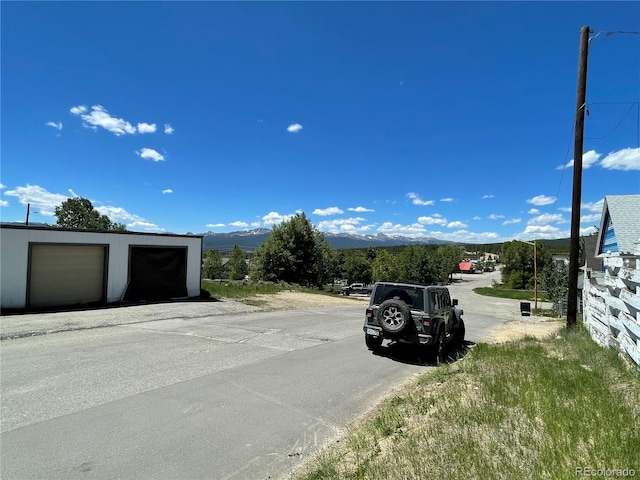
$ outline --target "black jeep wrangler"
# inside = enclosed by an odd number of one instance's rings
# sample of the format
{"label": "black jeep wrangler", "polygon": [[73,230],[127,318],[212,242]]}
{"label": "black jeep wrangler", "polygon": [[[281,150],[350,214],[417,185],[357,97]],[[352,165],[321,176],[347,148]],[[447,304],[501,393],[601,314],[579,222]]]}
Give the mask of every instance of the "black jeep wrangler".
{"label": "black jeep wrangler", "polygon": [[445,360],[447,343],[451,341],[463,342],[465,334],[465,326],[462,318],[463,310],[457,307],[457,300],[450,297],[449,290],[442,286],[384,282],[374,284],[363,328],[367,347],[374,351],[380,349],[384,339],[406,342],[430,347],[435,362],[440,363]]}

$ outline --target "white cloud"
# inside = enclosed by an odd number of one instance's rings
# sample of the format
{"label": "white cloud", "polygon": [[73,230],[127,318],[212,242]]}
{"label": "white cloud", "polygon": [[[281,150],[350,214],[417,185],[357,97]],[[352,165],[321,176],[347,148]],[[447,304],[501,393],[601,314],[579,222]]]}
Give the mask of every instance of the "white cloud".
{"label": "white cloud", "polygon": [[174,130],[174,128],[169,124],[164,124],[164,133],[167,134],[173,134]]}
{"label": "white cloud", "polygon": [[263,225],[270,225],[279,224],[290,219],[295,215],[291,214],[287,215],[282,215],[277,212],[271,212],[266,215],[262,217]]}
{"label": "white cloud", "polygon": [[640,170],[640,148],[627,148],[608,154],[599,165],[606,169],[628,171],[633,171]]}
{"label": "white cloud", "polygon": [[494,195],[492,194],[486,194],[481,198],[485,199],[489,199],[494,198]]}
{"label": "white cloud", "polygon": [[422,216],[417,219],[418,223],[422,224],[423,225],[444,225],[448,224],[447,219],[438,214],[435,214],[431,216]]}
{"label": "white cloud", "polygon": [[475,216],[474,215],[473,220],[477,221],[482,220],[482,217],[480,216]]}
{"label": "white cloud", "polygon": [[91,106],[91,112],[86,114],[86,106],[74,107],[69,111],[74,114],[79,116],[91,128],[95,128],[100,127],[105,129],[118,136],[126,134],[136,134],[136,128],[127,121],[120,118],[112,117],[105,108],[100,105]]}
{"label": "white cloud", "polygon": [[[581,210],[584,210],[589,211],[593,213],[597,213],[601,214],[604,204],[604,199],[602,199],[596,202],[586,202],[581,204]],[[571,211],[571,208],[568,208],[567,211]]]}
{"label": "white cloud", "polygon": [[439,200],[442,202],[453,202],[454,200],[453,198],[447,197],[449,198],[443,198]]}
{"label": "white cloud", "polygon": [[424,226],[418,223],[416,223],[409,225],[394,224],[391,222],[385,222],[378,228],[378,232],[383,233],[387,235],[395,235],[418,236],[423,236],[426,234],[426,230]]}
{"label": "white cloud", "polygon": [[[604,203],[604,198],[596,202],[586,202],[581,204],[581,211],[590,212],[596,214],[601,215]],[[558,210],[570,213],[572,211],[572,207],[559,207]]]}
{"label": "white cloud", "polygon": [[408,192],[407,197],[411,199],[413,204],[416,205],[425,206],[434,205],[436,201],[430,200],[423,200],[420,196],[413,192]]}
{"label": "white cloud", "polygon": [[143,122],[138,123],[136,127],[124,119],[111,116],[103,106],[99,105],[92,106],[90,112],[84,104],[80,106],[73,107],[69,110],[73,114],[80,117],[83,121],[83,126],[96,130],[100,127],[118,136],[128,134],[132,135],[138,133],[142,134],[149,133],[155,133],[157,129],[156,124],[151,124]]}
{"label": "white cloud", "polygon": [[[583,153],[582,164],[582,169],[588,169],[593,165],[597,163],[601,156],[601,155],[594,150],[590,150],[590,151]],[[564,168],[571,168],[574,164],[574,160],[572,159],[565,165],[560,165],[555,169],[561,170]]]}
{"label": "white cloud", "polygon": [[291,133],[296,133],[302,130],[303,128],[303,126],[301,124],[297,123],[292,123],[294,124],[290,124],[287,128],[287,131]]}
{"label": "white cloud", "polygon": [[352,218],[343,218],[332,220],[324,220],[317,225],[318,229],[323,232],[338,233],[361,233],[371,230],[371,225],[359,225],[366,219],[359,217],[354,217]]}
{"label": "white cloud", "polygon": [[227,226],[223,223],[220,223],[216,224],[205,224],[206,228],[221,228]]}
{"label": "white cloud", "polygon": [[501,219],[505,218],[505,216],[500,214],[492,214],[488,216],[488,219],[495,220]]}
{"label": "white cloud", "polygon": [[527,223],[527,225],[547,225],[553,223],[562,224],[566,222],[562,214],[544,214],[531,218]]}
{"label": "white cloud", "polygon": [[512,219],[506,220],[501,224],[503,225],[507,225],[520,223],[521,221],[520,217],[515,219]]}
{"label": "white cloud", "polygon": [[79,115],[84,113],[87,111],[87,107],[85,106],[75,106],[77,107],[72,107],[69,112],[75,115]]}
{"label": "white cloud", "polygon": [[[582,165],[583,169],[587,169],[597,164],[603,168],[611,170],[632,171],[640,170],[640,148],[626,148],[612,152],[607,155],[600,161],[602,155],[594,150],[583,153]],[[557,167],[558,169],[574,167],[574,160],[571,160],[566,165]]]}
{"label": "white cloud", "polygon": [[156,131],[156,124],[140,123],[138,123],[137,128],[138,133],[144,134],[147,133],[155,133]]}
{"label": "white cloud", "polygon": [[262,226],[261,222],[252,222],[251,225],[251,227],[256,228],[258,228]]}
{"label": "white cloud", "polygon": [[361,206],[357,206],[359,207],[351,207],[346,210],[358,213],[374,212],[376,210],[366,208]]}
{"label": "white cloud", "polygon": [[[0,207],[5,207],[9,206],[9,205],[8,201],[4,200],[0,200]],[[4,189],[5,187],[6,186],[0,183],[0,189]]]}
{"label": "white cloud", "polygon": [[452,221],[445,226],[448,228],[467,228],[468,226],[468,225],[460,221]]}
{"label": "white cloud", "polygon": [[556,197],[551,196],[539,195],[527,200],[526,201],[526,202],[537,206],[542,206],[552,204],[556,201]]}
{"label": "white cloud", "polygon": [[594,214],[582,215],[580,218],[580,223],[588,223],[599,222],[601,219],[601,213],[592,213]]}
{"label": "white cloud", "polygon": [[143,221],[136,221],[126,225],[127,229],[131,230],[144,231],[150,231],[161,232],[165,230],[152,223],[147,222]]}
{"label": "white cloud", "polygon": [[460,230],[453,232],[430,232],[433,236],[439,239],[461,243],[496,243],[500,238],[498,234],[494,232],[485,232],[477,233],[464,230]]}
{"label": "white cloud", "polygon": [[541,239],[549,239],[562,238],[570,235],[568,231],[564,232],[559,229],[559,228],[548,225],[543,226],[537,225],[531,225],[526,227],[523,237]]}
{"label": "white cloud", "polygon": [[155,162],[164,161],[164,156],[160,154],[160,153],[153,149],[147,148],[143,148],[139,151],[134,152],[141,157],[141,158],[151,160]]}
{"label": "white cloud", "polygon": [[236,221],[229,224],[230,226],[242,228],[248,227],[248,223],[241,221]]}
{"label": "white cloud", "polygon": [[15,189],[4,192],[4,194],[8,196],[17,197],[19,202],[23,205],[31,204],[34,209],[37,209],[40,214],[44,216],[54,216],[54,209],[70,197],[60,194],[56,194],[49,192],[40,186],[27,184],[26,186],[16,187]]}
{"label": "white cloud", "polygon": [[581,227],[579,231],[581,236],[589,236],[597,232],[599,227],[591,226],[590,227],[582,228]]}
{"label": "white cloud", "polygon": [[46,123],[46,125],[57,129],[58,130],[62,130],[63,128],[63,126],[61,122],[56,122],[50,121]]}
{"label": "white cloud", "polygon": [[108,206],[99,206],[94,208],[101,214],[107,215],[112,221],[117,222],[126,222],[141,223],[145,222],[145,219],[137,215],[129,213],[124,209],[120,207]]}
{"label": "white cloud", "polygon": [[359,217],[353,217],[355,218],[340,219],[321,221],[317,226],[318,230],[325,231],[334,233],[343,232],[356,232],[359,228],[355,228],[366,219]]}
{"label": "white cloud", "polygon": [[328,216],[333,215],[342,214],[345,212],[344,211],[337,207],[328,207],[330,208],[322,209],[315,209],[312,213],[316,215],[323,216]]}
{"label": "white cloud", "polygon": [[540,210],[539,210],[535,208],[531,208],[527,213],[532,215],[536,215],[540,213]]}
{"label": "white cloud", "polygon": [[173,192],[173,190],[171,189],[164,189],[163,191],[162,189],[162,194],[172,194]]}

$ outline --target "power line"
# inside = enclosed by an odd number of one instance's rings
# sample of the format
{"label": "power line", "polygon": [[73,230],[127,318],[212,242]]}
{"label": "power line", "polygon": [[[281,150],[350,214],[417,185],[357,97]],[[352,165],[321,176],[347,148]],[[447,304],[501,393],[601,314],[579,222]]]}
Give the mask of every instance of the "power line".
{"label": "power line", "polygon": [[[604,42],[608,38],[613,35],[622,34],[636,35],[640,35],[640,31],[623,31],[619,30],[617,31],[600,31],[594,36],[589,39],[589,43],[596,44],[600,44]],[[594,41],[602,35],[602,39],[597,42]],[[593,31],[590,32],[593,33]]]}
{"label": "power line", "polygon": [[606,134],[602,136],[594,137],[589,137],[585,136],[584,139],[597,140],[604,139],[617,130],[617,129],[625,120],[634,107],[638,107],[640,104],[640,102],[633,102],[628,110],[623,117],[613,128],[613,129]]}

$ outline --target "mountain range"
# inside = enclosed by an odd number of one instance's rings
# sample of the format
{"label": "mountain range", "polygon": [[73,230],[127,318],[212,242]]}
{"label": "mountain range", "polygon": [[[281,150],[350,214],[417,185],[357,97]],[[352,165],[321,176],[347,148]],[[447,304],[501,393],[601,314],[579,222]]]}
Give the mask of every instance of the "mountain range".
{"label": "mountain range", "polygon": [[[376,247],[385,247],[415,244],[448,244],[453,242],[445,241],[430,237],[416,237],[390,236],[383,234],[367,235],[323,233],[325,238],[333,249],[346,249]],[[214,248],[223,253],[230,252],[236,244],[244,252],[251,252],[264,243],[271,233],[271,229],[256,229],[252,230],[223,233],[208,232],[197,234],[203,236],[203,251]]]}

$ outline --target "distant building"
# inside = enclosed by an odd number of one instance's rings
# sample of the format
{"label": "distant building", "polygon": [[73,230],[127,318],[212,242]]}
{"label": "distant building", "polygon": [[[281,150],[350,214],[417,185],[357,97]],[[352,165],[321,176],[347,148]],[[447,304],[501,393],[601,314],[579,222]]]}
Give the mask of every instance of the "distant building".
{"label": "distant building", "polygon": [[459,269],[462,274],[463,273],[474,273],[475,271],[475,267],[472,261],[464,261],[459,263]]}

